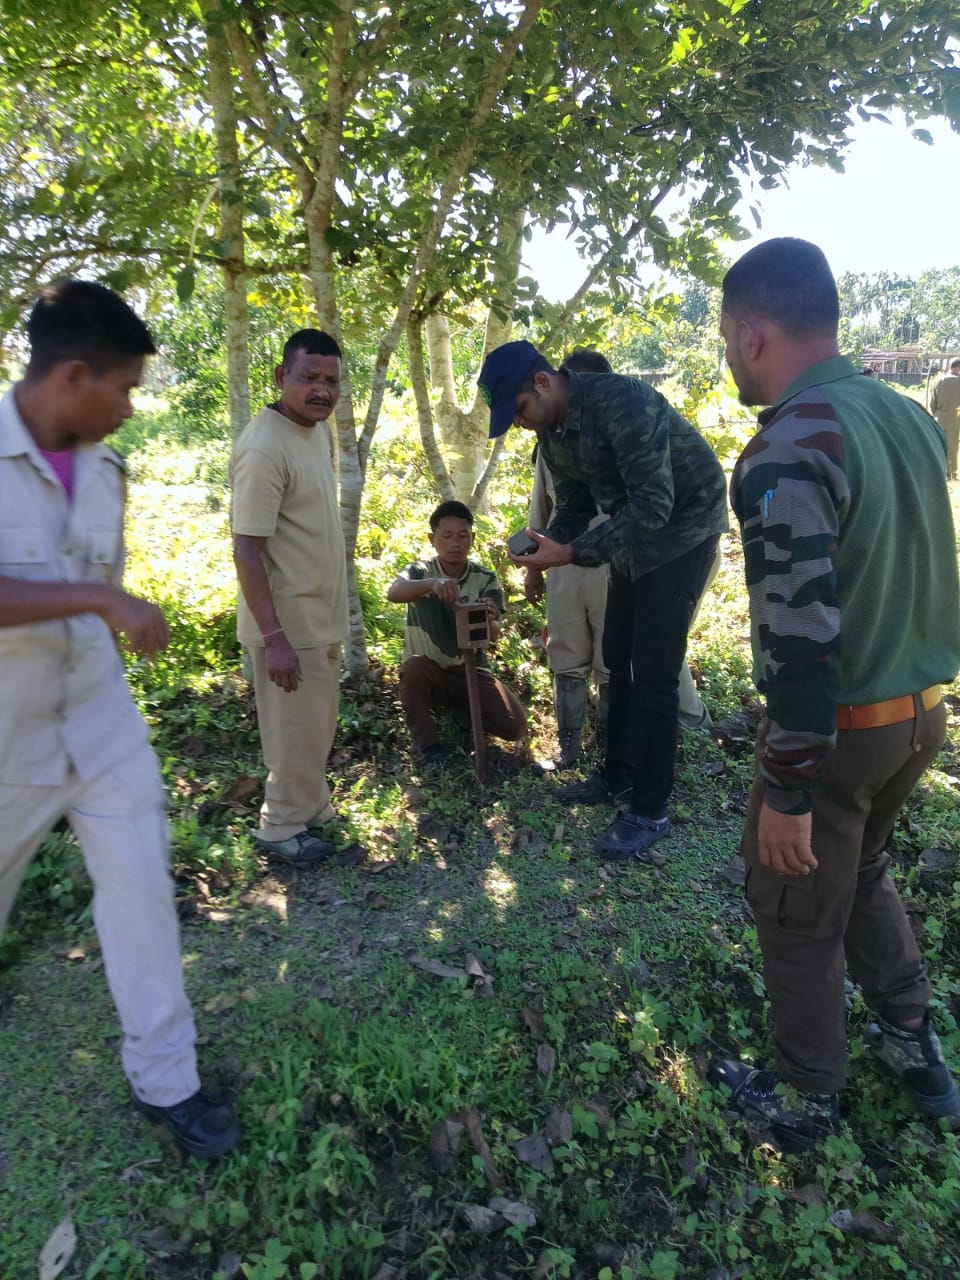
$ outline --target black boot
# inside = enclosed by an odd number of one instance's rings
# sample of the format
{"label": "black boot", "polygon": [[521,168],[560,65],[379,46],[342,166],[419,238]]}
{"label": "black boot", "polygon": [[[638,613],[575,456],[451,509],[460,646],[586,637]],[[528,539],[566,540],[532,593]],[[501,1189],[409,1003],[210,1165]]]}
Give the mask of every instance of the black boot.
{"label": "black boot", "polygon": [[953,1117],[955,1121],[960,1120],[960,1093],[953,1075],[945,1062],[940,1044],[927,1011],[922,1027],[912,1030],[898,1027],[882,1019],[869,1025],[864,1034],[865,1043],[901,1083],[919,1112],[931,1117]]}
{"label": "black boot", "polygon": [[556,674],[554,678],[554,701],[560,751],[556,764],[558,768],[572,768],[580,758],[582,727],[585,719],[587,698],[586,683],[582,678]]}

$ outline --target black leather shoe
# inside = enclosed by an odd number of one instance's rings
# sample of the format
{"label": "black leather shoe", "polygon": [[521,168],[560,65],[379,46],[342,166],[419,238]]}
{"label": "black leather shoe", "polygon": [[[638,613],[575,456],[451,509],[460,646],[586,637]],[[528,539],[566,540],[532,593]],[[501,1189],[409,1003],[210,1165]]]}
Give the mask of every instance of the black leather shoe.
{"label": "black leather shoe", "polygon": [[561,803],[572,805],[587,805],[627,803],[633,787],[628,783],[620,785],[610,783],[601,771],[597,770],[590,774],[586,780],[559,787],[554,794]]}
{"label": "black leather shoe", "polygon": [[232,1104],[210,1097],[201,1090],[174,1106],[164,1107],[152,1105],[132,1094],[134,1108],[149,1120],[166,1125],[179,1145],[185,1152],[203,1159],[212,1159],[224,1155],[236,1146],[240,1137],[239,1124]]}
{"label": "black leather shoe", "polygon": [[593,850],[600,859],[617,861],[644,860],[653,844],[669,834],[670,826],[667,817],[655,822],[630,811],[622,811],[616,818],[608,831],[597,840]]}
{"label": "black leather shoe", "polygon": [[732,1104],[747,1120],[770,1130],[786,1152],[797,1153],[808,1150],[841,1129],[837,1094],[825,1095],[805,1093],[786,1085],[774,1072],[758,1070],[740,1060],[718,1059],[710,1064],[707,1076],[710,1083],[728,1088],[732,1094]]}

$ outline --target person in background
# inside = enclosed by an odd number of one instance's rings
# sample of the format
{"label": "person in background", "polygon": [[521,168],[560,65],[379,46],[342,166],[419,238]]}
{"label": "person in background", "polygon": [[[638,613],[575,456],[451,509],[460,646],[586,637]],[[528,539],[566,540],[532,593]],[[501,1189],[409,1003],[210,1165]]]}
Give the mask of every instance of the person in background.
{"label": "person in background", "polygon": [[48,288],[33,308],[27,326],[31,353],[24,376],[0,401],[0,831],[0,933],[5,925],[26,868],[44,838],[63,816],[77,837],[94,890],[93,915],[109,985],[123,1029],[121,1055],[136,1110],[167,1127],[184,1151],[206,1159],[224,1155],[241,1136],[234,1108],[202,1090],[197,1072],[193,1015],[184,989],[162,781],[146,726],[129,693],[116,641],[147,658],[166,648],[169,630],[159,607],[122,590],[125,480],[122,459],[101,442],[133,414],[130,397],[155,346],[144,323],[118,295],[96,283],[72,280]]}
{"label": "person in background", "polygon": [[960,358],[951,360],[948,372],[936,382],[932,390],[930,400],[930,409],[944,432],[947,442],[947,474],[949,479],[957,479],[958,442],[960,438]]}
{"label": "person in background", "polygon": [[786,238],[759,244],[729,270],[723,284],[721,327],[728,363],[744,404],[768,406],[734,470],[731,501],[742,530],[756,683],[766,700],[766,717],[758,733],[755,776],[742,843],[748,900],[753,910],[775,1029],[776,1072],[731,1059],[714,1062],[710,1077],[731,1090],[734,1107],[768,1127],[790,1150],[809,1146],[839,1128],[838,1096],[845,1080],[846,1038],[845,967],[877,1020],[868,1030],[869,1045],[925,1116],[960,1118],[960,1093],[943,1056],[929,1013],[931,985],[884,852],[902,807],[944,741],[946,717],[941,688],[960,668],[960,593],[942,433],[920,406],[877,380],[863,378],[838,349],[839,299],[824,253],[806,241]]}
{"label": "person in background", "polygon": [[[466,672],[457,639],[454,605],[459,601],[484,602],[489,615],[491,636],[495,640],[504,606],[503,592],[494,572],[468,557],[473,545],[473,514],[465,504],[453,500],[441,503],[431,515],[429,541],[436,555],[407,565],[388,588],[387,600],[407,605],[399,689],[401,702],[414,746],[425,766],[443,765],[448,753],[441,743],[433,712],[446,706],[468,714],[469,704]],[[484,651],[477,651],[477,675],[483,730],[506,741],[522,741],[527,735],[526,715],[516,696],[491,673]]]}
{"label": "person in background", "polygon": [[268,857],[295,867],[316,864],[331,857],[335,848],[325,834],[335,817],[325,770],[337,726],[342,642],[347,634],[346,562],[338,509],[331,436],[327,424],[340,394],[341,350],[334,338],[321,330],[305,329],[291,335],[274,375],[279,398],[261,411],[237,436],[230,465],[234,559],[239,583],[237,636],[250,658],[264,761],[268,770],[256,844]]}

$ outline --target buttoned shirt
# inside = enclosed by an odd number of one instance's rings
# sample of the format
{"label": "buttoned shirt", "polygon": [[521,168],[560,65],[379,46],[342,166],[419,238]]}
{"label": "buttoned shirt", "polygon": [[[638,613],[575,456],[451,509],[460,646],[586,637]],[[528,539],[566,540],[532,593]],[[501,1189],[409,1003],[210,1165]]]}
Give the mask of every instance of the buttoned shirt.
{"label": "buttoned shirt", "polygon": [[[557,506],[547,533],[555,541],[572,544],[574,564],[591,567],[608,562],[628,579],[636,579],[728,529],[726,483],[720,463],[705,440],[658,392],[638,379],[619,375],[569,372],[569,398],[565,422],[538,432],[540,448],[554,480]],[[589,529],[598,508],[612,518]]]}
{"label": "buttoned shirt", "polygon": [[[143,744],[148,731],[130,696],[115,639],[99,614],[80,615],[0,628],[0,784],[62,785],[72,772],[82,779],[96,777]],[[123,565],[123,461],[102,443],[77,445],[72,502],[23,423],[11,389],[0,401],[0,577],[50,583],[120,583]]]}

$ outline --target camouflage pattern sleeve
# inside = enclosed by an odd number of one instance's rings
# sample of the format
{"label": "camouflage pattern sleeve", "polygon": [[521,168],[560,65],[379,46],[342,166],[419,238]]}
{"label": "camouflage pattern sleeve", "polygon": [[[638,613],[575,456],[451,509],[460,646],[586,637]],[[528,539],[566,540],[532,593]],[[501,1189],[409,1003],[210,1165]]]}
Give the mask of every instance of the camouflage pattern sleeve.
{"label": "camouflage pattern sleeve", "polygon": [[749,597],[755,684],[766,699],[770,727],[760,768],[767,784],[766,803],[781,812],[799,814],[810,810],[810,789],[819,779],[823,759],[835,743],[841,636],[837,593],[836,554],[838,534],[851,497],[845,472],[842,430],[832,408],[815,386],[770,417],[744,451],[734,471],[731,498],[741,529]]}
{"label": "camouflage pattern sleeve", "polygon": [[599,449],[609,454],[611,468],[625,491],[625,499],[618,502],[609,520],[576,537],[574,544],[574,563],[589,568],[609,562],[620,549],[629,556],[629,548],[651,531],[661,529],[671,518],[674,505],[674,483],[671,435],[672,418],[680,418],[666,399],[653,389],[636,379],[621,377],[609,380],[607,401],[596,443]]}

